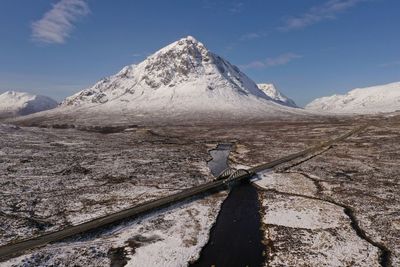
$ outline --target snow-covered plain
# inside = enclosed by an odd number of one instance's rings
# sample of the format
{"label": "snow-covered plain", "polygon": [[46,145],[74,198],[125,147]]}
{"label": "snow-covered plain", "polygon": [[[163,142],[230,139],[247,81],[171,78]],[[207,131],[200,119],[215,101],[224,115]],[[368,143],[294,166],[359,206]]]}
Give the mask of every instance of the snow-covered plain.
{"label": "snow-covered plain", "polygon": [[[325,152],[300,164],[293,164],[288,173],[280,173],[289,177],[298,176],[313,182],[314,184],[313,190],[317,190],[313,196],[324,202],[335,203],[345,208],[344,210],[349,219],[352,218],[353,226],[358,225],[367,238],[357,235],[380,250],[380,264],[358,264],[362,266],[400,266],[400,226],[399,202],[400,188],[398,161],[400,155],[399,116],[399,115],[385,119],[380,116],[369,116],[376,118],[374,124],[361,133],[336,144]],[[280,187],[279,191],[283,191],[288,195],[298,194],[310,198],[309,191],[304,193],[299,185],[298,191],[289,191]],[[279,240],[286,240],[286,245],[297,239],[298,235],[286,236]],[[297,254],[294,256],[301,260],[305,255],[303,249],[303,254]],[[278,172],[286,172],[287,166],[278,168]],[[357,232],[354,228],[350,239]],[[290,251],[292,247],[288,246],[283,249]],[[320,253],[317,246],[315,252]],[[270,196],[275,195],[270,191]],[[319,262],[325,262],[322,258]],[[297,186],[293,185],[292,190]]]}
{"label": "snow-covered plain", "polygon": [[0,118],[11,117],[17,116],[26,115],[38,112],[55,108],[58,104],[56,101],[48,97],[38,95],[34,95],[29,93],[10,91],[0,94]]}
{"label": "snow-covered plain", "polygon": [[[361,118],[356,122],[348,117],[310,122],[273,122],[260,124],[234,125],[170,126],[138,127],[112,134],[103,134],[73,129],[30,128],[0,125],[0,184],[2,188],[0,206],[0,240],[2,244],[51,231],[151,199],[167,195],[212,179],[206,164],[210,159],[209,150],[221,143],[233,144],[228,164],[233,167],[249,167],[281,157],[343,133],[364,122],[367,118]],[[394,267],[400,263],[399,168],[399,116],[383,118],[376,116],[375,125],[358,135],[336,144],[324,152],[303,162],[291,162],[276,169],[277,173],[263,173],[257,184],[262,208],[263,228],[268,255],[266,265],[271,266],[379,266],[380,249],[359,235],[352,225],[357,224],[366,236],[391,252],[389,259]],[[167,266],[174,263],[164,255],[172,254],[177,265],[181,266],[194,259],[207,237],[224,195],[220,195],[215,199],[210,198],[180,204],[162,213],[156,213],[137,220],[131,220],[110,230],[103,230],[93,236],[86,235],[31,251],[26,255],[0,265],[33,266],[70,266],[76,264],[88,266],[110,266],[111,262],[121,260],[132,266],[143,266],[143,258],[150,267],[164,260]]]}
{"label": "snow-covered plain", "polygon": [[186,188],[208,181],[213,178],[207,167],[208,152],[205,145],[185,141],[183,136],[178,140],[142,129],[137,131],[125,132],[109,135],[73,130],[55,129],[21,128],[10,125],[0,124],[0,184],[2,188],[0,206],[0,245],[59,229],[66,225],[74,225],[139,203],[175,193]]}
{"label": "snow-covered plain", "polygon": [[255,183],[266,192],[260,191],[260,196],[262,200],[262,209],[265,238],[275,247],[269,250],[267,266],[350,266],[379,266],[379,250],[358,236],[351,226],[351,221],[342,207],[317,198],[317,189],[312,181],[301,174],[293,173],[276,173],[268,171],[259,174],[260,180]]}
{"label": "snow-covered plain", "polygon": [[319,111],[342,114],[369,114],[391,112],[400,110],[400,82],[393,83],[364,88],[353,89],[344,95],[335,95],[316,99],[307,105],[306,105],[305,109],[315,111]]}
{"label": "snow-covered plain", "polygon": [[18,257],[5,262],[0,266],[84,266],[125,266],[129,267],[154,266],[164,266],[168,267],[187,266],[189,262],[195,261],[199,256],[201,249],[208,240],[210,230],[217,216],[221,204],[226,195],[225,191],[216,195],[174,206],[139,219],[122,224],[103,232],[98,236],[84,236],[75,240],[52,244],[37,250],[33,253]]}

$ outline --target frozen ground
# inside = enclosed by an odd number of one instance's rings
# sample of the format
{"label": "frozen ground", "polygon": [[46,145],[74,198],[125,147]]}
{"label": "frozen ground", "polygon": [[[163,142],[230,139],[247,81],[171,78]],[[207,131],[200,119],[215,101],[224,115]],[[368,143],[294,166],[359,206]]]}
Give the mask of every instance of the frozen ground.
{"label": "frozen ground", "polygon": [[28,237],[51,230],[56,230],[67,225],[72,225],[148,200],[161,197],[195,185],[209,181],[212,177],[205,164],[208,157],[206,145],[186,141],[182,139],[165,137],[146,129],[107,135],[73,130],[62,130],[31,128],[13,129],[4,127],[1,130],[0,166],[1,200],[0,204],[1,212],[0,244]]}
{"label": "frozen ground", "polygon": [[[231,143],[230,166],[253,166],[300,150],[327,138],[339,135],[357,125],[352,120],[279,123],[275,122],[243,125],[167,127],[139,127],[117,133],[105,134],[69,129],[20,128],[0,126],[0,182],[2,190],[0,208],[0,243],[3,244],[54,230],[181,190],[214,179],[207,168],[208,152],[219,143]],[[399,125],[397,116],[380,121],[358,136],[351,138],[304,162],[293,162],[270,172],[259,174],[260,180],[256,182],[262,207],[263,226],[269,266],[341,266],[345,265],[380,266],[391,260],[393,266],[399,265],[399,243],[400,230],[398,164]],[[83,236],[46,246],[1,264],[8,266],[41,266],[60,265],[68,266],[78,263],[87,266],[142,266],[184,266],[198,257],[201,248],[207,241],[209,232],[226,195],[221,194],[176,205],[169,209],[149,215],[139,220],[127,220],[120,224]],[[382,258],[382,250],[386,251],[386,258]]]}
{"label": "frozen ground", "polygon": [[400,154],[398,145],[400,140],[399,132],[400,126],[396,118],[370,127],[364,132],[335,145],[327,151],[300,164],[293,163],[259,175],[260,180],[255,182],[259,188],[259,195],[264,207],[262,211],[266,242],[268,249],[268,266],[400,266],[400,212],[400,192],[399,171],[396,167],[400,158]]}
{"label": "frozen ground", "polygon": [[343,207],[332,202],[321,200],[316,196],[318,189],[311,180],[301,174],[295,173],[264,173],[260,175],[261,180],[256,182],[260,189],[259,193],[263,208],[262,212],[265,236],[265,240],[268,245],[268,266],[379,266],[379,249],[358,236],[352,226],[352,222]]}
{"label": "frozen ground", "polygon": [[226,193],[219,194],[169,208],[138,220],[129,221],[107,230],[45,247],[30,254],[19,257],[6,262],[4,266],[109,266],[186,266],[188,262],[194,261],[207,241],[210,229],[217,215],[222,200],[226,197]]}

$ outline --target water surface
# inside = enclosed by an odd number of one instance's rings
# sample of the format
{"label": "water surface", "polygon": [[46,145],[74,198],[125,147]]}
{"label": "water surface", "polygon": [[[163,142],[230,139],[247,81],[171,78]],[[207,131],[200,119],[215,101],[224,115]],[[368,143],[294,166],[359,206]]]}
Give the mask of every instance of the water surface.
{"label": "water surface", "polygon": [[218,144],[216,148],[209,151],[210,155],[212,158],[207,164],[212,174],[216,177],[229,167],[228,164],[228,159],[231,149],[231,144]]}

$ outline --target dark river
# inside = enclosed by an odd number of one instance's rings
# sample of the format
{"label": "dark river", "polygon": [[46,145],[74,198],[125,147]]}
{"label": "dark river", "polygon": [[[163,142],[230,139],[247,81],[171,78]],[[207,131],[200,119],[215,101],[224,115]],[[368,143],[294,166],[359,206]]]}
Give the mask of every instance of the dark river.
{"label": "dark river", "polygon": [[[202,250],[199,259],[189,266],[195,267],[202,266],[230,267],[235,266],[263,266],[265,259],[264,252],[266,247],[262,244],[263,234],[261,230],[261,218],[259,212],[260,206],[256,190],[248,181],[235,186],[231,191],[229,195],[222,205],[221,210],[217,218],[216,223],[211,230],[209,241]],[[227,148],[221,152],[221,146],[216,149],[209,152],[214,154],[221,164],[213,173],[221,173],[216,171],[217,170],[222,172],[227,166],[228,151],[226,155]],[[217,164],[213,163],[211,166],[215,167]]]}

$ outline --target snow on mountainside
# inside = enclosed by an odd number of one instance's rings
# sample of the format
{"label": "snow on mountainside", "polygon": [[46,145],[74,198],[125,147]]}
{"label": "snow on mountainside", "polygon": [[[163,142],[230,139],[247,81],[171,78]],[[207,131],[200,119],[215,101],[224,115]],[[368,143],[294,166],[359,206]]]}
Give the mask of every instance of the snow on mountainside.
{"label": "snow on mountainside", "polygon": [[310,110],[323,111],[334,113],[340,113],[369,114],[388,112],[392,112],[400,109],[400,82],[393,83],[365,88],[358,88],[350,91],[344,95],[335,95],[316,99],[307,105],[305,108]]}
{"label": "snow on mountainside", "polygon": [[56,101],[48,97],[21,92],[8,91],[0,95],[0,118],[11,117],[17,116],[26,115],[38,112],[55,108],[58,104]]}
{"label": "snow on mountainside", "polygon": [[188,36],[169,45],[150,56],[142,62],[136,65],[126,66],[117,74],[101,80],[93,86],[65,99],[59,109],[80,110],[84,112],[117,112],[145,117],[150,116],[163,117],[174,116],[187,117],[191,115],[199,117],[204,114],[228,114],[274,116],[289,115],[300,111],[281,105],[279,101],[275,101],[259,89],[256,84],[237,68],[219,56],[211,52],[201,43],[192,37]]}
{"label": "snow on mountainside", "polygon": [[274,84],[260,83],[262,84],[257,84],[258,88],[263,91],[266,95],[275,101],[283,105],[285,105],[291,107],[298,107],[295,102],[291,99],[282,94],[275,86]]}

